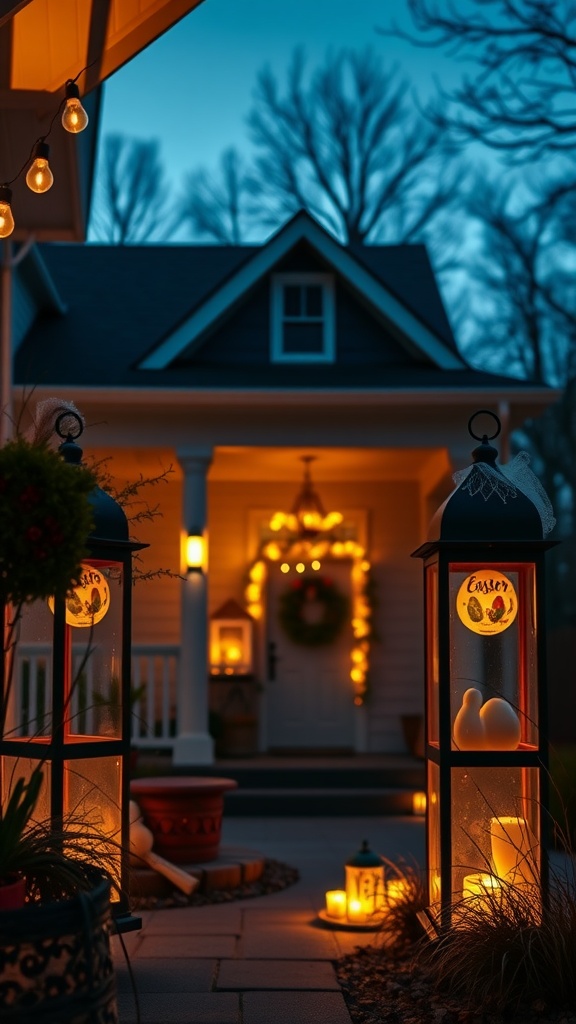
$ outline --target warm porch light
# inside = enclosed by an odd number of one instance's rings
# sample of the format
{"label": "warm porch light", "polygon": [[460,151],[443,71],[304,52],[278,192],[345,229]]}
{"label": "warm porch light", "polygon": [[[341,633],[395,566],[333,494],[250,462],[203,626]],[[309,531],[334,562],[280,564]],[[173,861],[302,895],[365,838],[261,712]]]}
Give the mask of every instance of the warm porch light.
{"label": "warm porch light", "polygon": [[10,236],[14,230],[15,224],[11,208],[12,196],[12,190],[8,187],[4,185],[0,187],[0,238],[5,238]]}
{"label": "warm porch light", "polygon": [[49,145],[40,139],[35,145],[33,152],[33,161],[26,175],[26,183],[33,192],[40,194],[47,192],[53,186],[54,178],[49,163]]}
{"label": "warm porch light", "polygon": [[532,886],[536,914],[547,897],[548,873],[544,851],[546,846],[548,775],[546,670],[543,587],[545,550],[554,544],[544,539],[554,524],[550,504],[522,454],[508,468],[496,466],[497,452],[485,434],[480,437],[472,431],[473,417],[468,432],[482,443],[474,450],[472,467],[456,476],[457,486],[432,519],[428,539],[414,554],[424,560],[425,586],[426,757],[428,788],[427,841],[429,916],[435,930],[441,931],[458,922],[461,895],[487,900],[499,885]]}
{"label": "warm porch light", "polygon": [[201,531],[192,529],[188,535],[186,541],[186,564],[188,572],[203,572],[205,566],[206,552],[206,541]]}
{"label": "warm porch light", "polygon": [[62,125],[66,131],[75,134],[79,133],[87,127],[89,120],[88,116],[80,100],[79,88],[73,80],[68,80],[65,87],[66,93],[66,101],[61,120]]}

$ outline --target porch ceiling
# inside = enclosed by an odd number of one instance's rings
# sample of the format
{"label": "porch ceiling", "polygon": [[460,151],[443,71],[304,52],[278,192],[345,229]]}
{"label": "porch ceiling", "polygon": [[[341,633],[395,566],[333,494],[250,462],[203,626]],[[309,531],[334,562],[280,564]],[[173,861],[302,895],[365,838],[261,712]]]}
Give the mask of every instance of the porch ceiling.
{"label": "porch ceiling", "polygon": [[[300,482],[303,472],[302,455],[314,455],[316,460],[312,466],[312,477],[316,482],[345,481],[425,480],[430,477],[437,479],[450,470],[448,454],[444,449],[376,448],[281,447],[221,446],[216,448],[209,474],[210,481],[277,481]],[[151,475],[158,473],[161,467],[174,466],[174,479],[180,479],[181,473],[173,452],[168,449],[130,449],[114,450],[110,468],[120,477],[132,478],[136,472]]]}

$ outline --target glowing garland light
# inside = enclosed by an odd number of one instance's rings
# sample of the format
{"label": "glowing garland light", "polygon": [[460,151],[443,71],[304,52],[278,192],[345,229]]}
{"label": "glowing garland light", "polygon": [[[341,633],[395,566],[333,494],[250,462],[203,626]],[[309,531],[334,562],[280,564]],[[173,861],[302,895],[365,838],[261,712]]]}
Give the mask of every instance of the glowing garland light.
{"label": "glowing garland light", "polygon": [[[301,559],[306,558],[311,568],[317,572],[321,567],[321,558],[329,556],[335,559],[349,559],[352,563],[351,572],[352,594],[352,619],[353,643],[350,653],[350,678],[353,686],[354,704],[359,707],[364,704],[367,692],[373,607],[370,596],[370,575],[371,567],[365,548],[356,541],[349,540],[343,541],[333,539],[329,534],[344,519],[340,513],[328,513],[313,543],[309,544],[305,555],[296,537],[291,543],[286,539],[283,545],[274,541],[265,543],[249,570],[249,580],[245,592],[248,613],[257,621],[263,617],[263,595],[270,563],[274,564],[288,558],[288,551],[294,549],[291,563],[285,560],[278,568],[286,574],[293,569],[301,573],[305,567]],[[291,516],[276,512],[269,525],[276,533],[290,524]]]}

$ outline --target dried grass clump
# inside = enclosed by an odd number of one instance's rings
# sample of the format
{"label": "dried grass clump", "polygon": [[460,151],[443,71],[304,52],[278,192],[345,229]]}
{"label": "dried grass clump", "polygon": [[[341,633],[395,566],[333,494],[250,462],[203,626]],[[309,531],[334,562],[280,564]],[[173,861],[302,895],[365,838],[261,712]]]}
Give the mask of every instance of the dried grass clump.
{"label": "dried grass clump", "polygon": [[420,951],[420,962],[430,974],[433,983],[467,1006],[510,1015],[537,1003],[567,1011],[576,1010],[576,885],[573,861],[567,867],[553,878],[547,907],[541,907],[539,888],[533,885],[505,886],[499,896],[463,901],[454,907],[456,926]]}
{"label": "dried grass clump", "polygon": [[382,931],[386,944],[403,948],[413,944],[422,938],[422,928],[417,915],[428,906],[427,892],[424,874],[419,866],[400,860],[397,864],[384,858],[387,881],[399,881],[401,885],[398,895],[393,898],[385,898]]}

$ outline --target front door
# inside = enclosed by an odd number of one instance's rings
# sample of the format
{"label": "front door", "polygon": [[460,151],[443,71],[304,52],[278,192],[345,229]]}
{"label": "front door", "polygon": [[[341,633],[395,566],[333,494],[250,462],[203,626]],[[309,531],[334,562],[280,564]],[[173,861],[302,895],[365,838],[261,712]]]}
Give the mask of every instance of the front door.
{"label": "front door", "polygon": [[[273,749],[341,750],[354,748],[353,690],[349,675],[352,632],[349,616],[336,637],[319,646],[309,646],[294,642],[286,633],[279,620],[278,610],[281,597],[297,578],[294,570],[285,575],[281,573],[278,563],[269,564],[267,591],[268,644],[268,678],[266,683],[267,699],[268,748]],[[350,562],[324,563],[317,574],[308,568],[301,578],[305,580],[319,577],[329,580],[339,592],[351,598]]]}

